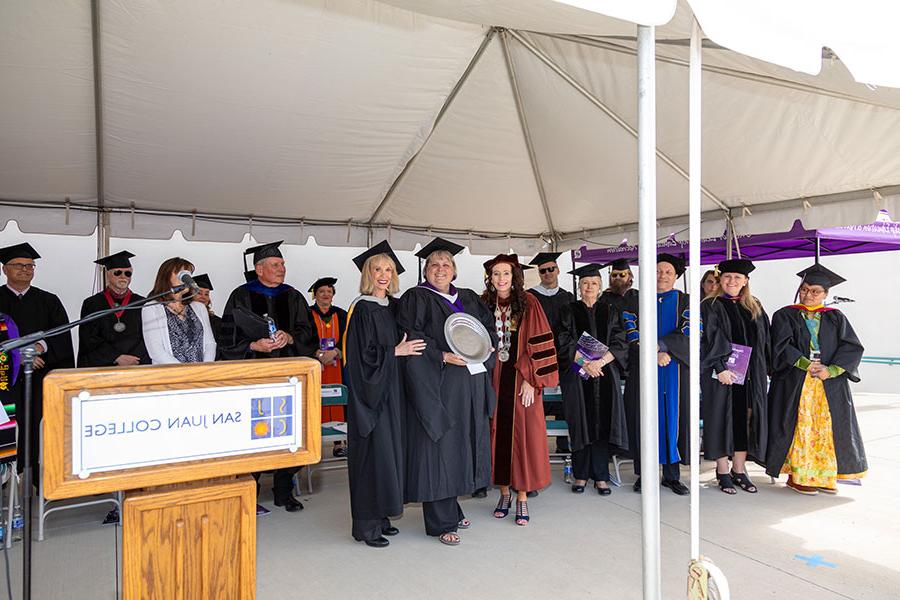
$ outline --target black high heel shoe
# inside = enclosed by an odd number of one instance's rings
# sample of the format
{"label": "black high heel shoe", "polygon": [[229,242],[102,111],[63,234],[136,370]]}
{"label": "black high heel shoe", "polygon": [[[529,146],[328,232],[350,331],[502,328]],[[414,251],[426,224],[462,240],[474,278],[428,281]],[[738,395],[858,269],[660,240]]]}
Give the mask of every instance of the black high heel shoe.
{"label": "black high heel shoe", "polygon": [[522,526],[526,526],[530,520],[530,516],[528,514],[527,501],[518,501],[517,499],[516,506],[516,520],[515,518],[516,525]]}
{"label": "black high heel shoe", "polygon": [[493,513],[493,517],[500,519],[505,518],[508,514],[511,504],[511,494],[507,494],[505,495],[501,494],[498,504]]}

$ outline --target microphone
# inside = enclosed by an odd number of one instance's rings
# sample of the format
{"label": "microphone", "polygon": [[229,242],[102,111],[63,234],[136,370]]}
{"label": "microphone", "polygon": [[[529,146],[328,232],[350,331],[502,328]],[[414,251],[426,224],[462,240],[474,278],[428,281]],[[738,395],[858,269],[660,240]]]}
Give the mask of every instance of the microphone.
{"label": "microphone", "polygon": [[852,303],[856,301],[854,299],[838,296],[833,296],[832,299],[833,301],[843,303]]}
{"label": "microphone", "polygon": [[191,273],[186,270],[181,270],[177,275],[177,277],[185,287],[189,288],[193,293],[199,293],[200,289],[198,285],[193,278]]}

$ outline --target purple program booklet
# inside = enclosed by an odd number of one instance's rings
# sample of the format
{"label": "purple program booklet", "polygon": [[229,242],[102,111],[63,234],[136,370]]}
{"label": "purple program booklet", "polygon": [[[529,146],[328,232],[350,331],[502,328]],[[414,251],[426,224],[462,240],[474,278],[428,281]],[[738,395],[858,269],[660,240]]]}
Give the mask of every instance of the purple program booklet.
{"label": "purple program booklet", "polygon": [[606,345],[595,338],[586,332],[583,332],[577,343],[577,348],[572,368],[582,379],[586,380],[591,377],[583,368],[584,363],[588,361],[597,360],[603,357],[609,349]]}
{"label": "purple program booklet", "polygon": [[[734,383],[741,386],[745,383],[752,351],[752,347],[731,343],[732,351],[726,362],[727,369],[735,374]],[[712,378],[717,379],[715,371],[713,371]]]}

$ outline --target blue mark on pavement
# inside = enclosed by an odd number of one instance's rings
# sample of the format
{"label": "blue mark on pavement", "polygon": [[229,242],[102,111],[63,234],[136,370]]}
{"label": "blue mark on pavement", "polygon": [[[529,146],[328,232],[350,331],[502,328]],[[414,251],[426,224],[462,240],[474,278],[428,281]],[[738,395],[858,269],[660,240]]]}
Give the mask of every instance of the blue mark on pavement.
{"label": "blue mark on pavement", "polygon": [[799,554],[795,554],[794,559],[806,562],[808,566],[812,567],[816,567],[821,566],[832,568],[837,568],[838,564],[825,561],[821,555],[815,554],[811,556],[806,557]]}

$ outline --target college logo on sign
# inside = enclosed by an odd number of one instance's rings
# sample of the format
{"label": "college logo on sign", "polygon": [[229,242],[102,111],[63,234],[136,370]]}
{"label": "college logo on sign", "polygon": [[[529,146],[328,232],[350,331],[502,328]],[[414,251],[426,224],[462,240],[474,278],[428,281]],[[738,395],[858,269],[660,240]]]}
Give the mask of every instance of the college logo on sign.
{"label": "college logo on sign", "polygon": [[275,396],[271,397],[252,398],[251,403],[251,439],[258,439],[280,437],[293,435],[293,421],[292,396]]}

